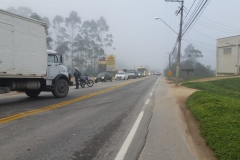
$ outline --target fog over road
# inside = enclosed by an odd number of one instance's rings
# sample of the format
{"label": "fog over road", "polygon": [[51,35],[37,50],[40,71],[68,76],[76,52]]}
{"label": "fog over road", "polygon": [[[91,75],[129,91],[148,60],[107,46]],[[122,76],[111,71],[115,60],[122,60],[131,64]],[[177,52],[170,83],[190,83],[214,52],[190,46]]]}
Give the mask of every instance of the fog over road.
{"label": "fog over road", "polygon": [[[58,99],[53,97],[51,93],[43,93],[37,98],[30,98],[25,95],[18,95],[0,98],[0,159],[8,160],[17,159],[21,160],[36,159],[34,160],[43,159],[115,159],[119,154],[128,159],[137,159],[142,151],[145,144],[149,126],[153,113],[153,108],[155,101],[155,90],[159,85],[163,85],[163,81],[158,82],[160,76],[152,76],[133,80],[117,81],[94,84],[92,88],[87,87],[76,90],[71,87],[70,91],[67,97]],[[137,119],[139,119],[136,132],[133,137],[129,142],[128,146],[125,145],[126,152],[121,151],[122,145],[126,143],[127,139],[136,125]],[[165,92],[160,94],[166,94]]]}

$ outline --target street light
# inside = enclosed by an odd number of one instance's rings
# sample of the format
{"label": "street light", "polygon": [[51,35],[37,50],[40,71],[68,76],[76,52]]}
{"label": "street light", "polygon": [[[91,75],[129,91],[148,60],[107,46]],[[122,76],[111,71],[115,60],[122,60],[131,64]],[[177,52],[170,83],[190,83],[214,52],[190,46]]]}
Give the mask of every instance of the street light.
{"label": "street light", "polygon": [[178,33],[166,23],[160,18],[159,17],[155,17],[155,20],[160,20],[164,23],[174,32],[178,35]]}

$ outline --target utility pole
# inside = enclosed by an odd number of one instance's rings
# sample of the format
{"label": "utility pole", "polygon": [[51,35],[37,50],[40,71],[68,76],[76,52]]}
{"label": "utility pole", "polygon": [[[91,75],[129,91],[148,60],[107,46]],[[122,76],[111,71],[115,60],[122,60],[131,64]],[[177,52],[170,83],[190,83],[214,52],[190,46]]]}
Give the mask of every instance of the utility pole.
{"label": "utility pole", "polygon": [[182,0],[183,1],[177,0],[164,0],[167,2],[179,2],[181,3],[181,7],[177,13],[178,15],[181,11],[180,26],[180,28],[178,38],[178,43],[179,41],[178,46],[178,51],[177,58],[176,73],[175,86],[178,86],[179,82],[179,70],[180,62],[181,48],[181,44],[182,30],[182,26],[183,22],[182,24],[183,14],[183,9],[184,1]]}
{"label": "utility pole", "polygon": [[169,65],[168,69],[170,70],[170,60],[171,54],[169,52]]}
{"label": "utility pole", "polygon": [[[171,52],[170,52],[166,54],[169,54],[169,58],[168,67],[168,72],[170,71],[170,67],[171,57]],[[170,78],[169,73],[168,75],[168,80]]]}

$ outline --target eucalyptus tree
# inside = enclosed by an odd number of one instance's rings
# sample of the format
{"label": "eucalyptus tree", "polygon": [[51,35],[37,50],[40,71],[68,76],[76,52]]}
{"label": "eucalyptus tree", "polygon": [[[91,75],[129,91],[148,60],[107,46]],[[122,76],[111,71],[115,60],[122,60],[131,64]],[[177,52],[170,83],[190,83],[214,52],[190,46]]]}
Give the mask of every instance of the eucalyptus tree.
{"label": "eucalyptus tree", "polygon": [[51,31],[50,33],[49,29],[51,25],[50,21],[48,17],[43,17],[42,20],[43,21],[45,22],[47,26],[46,26],[47,40],[47,47],[48,49],[52,49],[52,44],[50,44],[54,41],[53,40],[51,36]]}
{"label": "eucalyptus tree", "polygon": [[69,37],[69,42],[71,50],[72,66],[72,71],[73,69],[73,62],[74,46],[74,42],[76,35],[77,37],[78,31],[80,27],[79,25],[81,24],[81,18],[79,17],[77,12],[73,11],[69,14],[69,17],[66,17],[65,20],[65,24],[67,28],[69,34],[68,39]]}
{"label": "eucalyptus tree", "polygon": [[61,25],[63,25],[64,19],[62,16],[58,15],[56,16],[55,16],[52,22],[53,22],[53,26],[52,27],[56,36],[56,42],[55,42],[58,47],[62,41],[63,43],[64,37],[65,36],[61,33],[65,33],[60,31],[65,29],[62,28],[65,28]]}
{"label": "eucalyptus tree", "polygon": [[[86,62],[87,62],[86,59],[86,40],[84,40],[82,36],[79,34],[78,34],[75,39],[74,46],[74,51],[76,54],[74,57],[74,61],[77,67],[78,67],[82,70],[87,67]],[[80,62],[82,63],[78,63],[78,61]]]}
{"label": "eucalyptus tree", "polygon": [[110,34],[108,33],[109,29],[109,25],[108,27],[107,22],[105,18],[101,16],[99,19],[98,21],[97,19],[98,28],[98,32],[100,37],[101,43],[101,47],[105,49],[103,50],[106,50],[106,48],[111,47],[113,42],[113,38],[112,34]]}
{"label": "eucalyptus tree", "polygon": [[54,31],[56,38],[55,44],[56,46],[56,50],[58,53],[64,55],[68,60],[68,54],[67,54],[69,51],[69,35],[68,35],[65,27],[64,26],[64,18],[62,16],[58,15],[56,16],[55,16],[52,22],[53,22],[53,27],[52,27]]}
{"label": "eucalyptus tree", "polygon": [[16,14],[21,15],[19,16],[30,17],[33,13],[33,12],[30,8],[26,7],[18,7],[16,10],[14,7],[10,7],[6,9],[6,11]]}
{"label": "eucalyptus tree", "polygon": [[6,11],[16,14],[27,17],[30,17],[33,13],[31,9],[27,7],[18,7],[16,10],[14,7],[10,7],[6,9]]}
{"label": "eucalyptus tree", "polygon": [[80,31],[82,38],[84,41],[84,49],[85,57],[87,64],[87,68],[92,72],[93,70],[97,70],[97,60],[98,56],[104,54],[104,52],[101,46],[101,38],[99,34],[99,27],[96,21],[92,20],[90,21],[86,21],[83,23],[81,28]]}
{"label": "eucalyptus tree", "polygon": [[187,63],[186,67],[188,68],[192,68],[194,69],[197,63],[197,59],[203,57],[202,52],[200,50],[196,49],[195,48],[192,44],[190,44],[185,48],[184,52],[186,53],[183,55],[183,59],[187,62],[186,65]]}
{"label": "eucalyptus tree", "polygon": [[30,18],[35,19],[41,21],[43,21],[41,17],[41,16],[36,13],[32,13],[34,14],[30,15]]}
{"label": "eucalyptus tree", "polygon": [[10,7],[5,10],[11,13],[18,14],[17,8],[16,10],[14,7]]}
{"label": "eucalyptus tree", "polygon": [[46,17],[41,18],[41,16],[36,13],[33,13],[30,17],[30,18],[45,22],[46,24],[46,34],[47,36],[46,41],[47,47],[48,49],[52,49],[52,48],[51,44],[53,40],[52,40],[51,36],[51,32],[49,32],[49,28],[51,25],[51,24],[48,18]]}
{"label": "eucalyptus tree", "polygon": [[31,9],[27,7],[18,7],[18,9],[17,10],[19,15],[27,17],[31,16],[33,13]]}

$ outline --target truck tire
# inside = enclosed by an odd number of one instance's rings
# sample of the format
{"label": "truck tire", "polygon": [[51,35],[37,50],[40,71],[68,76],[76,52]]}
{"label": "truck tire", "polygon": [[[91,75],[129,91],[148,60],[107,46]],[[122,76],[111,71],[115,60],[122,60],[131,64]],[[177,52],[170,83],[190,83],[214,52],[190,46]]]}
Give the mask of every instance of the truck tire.
{"label": "truck tire", "polygon": [[25,94],[30,97],[36,97],[42,92],[39,90],[25,90]]}
{"label": "truck tire", "polygon": [[61,79],[57,81],[55,86],[54,87],[54,91],[53,89],[52,93],[56,98],[60,98],[64,97],[68,94],[69,88],[68,82],[64,79]]}

